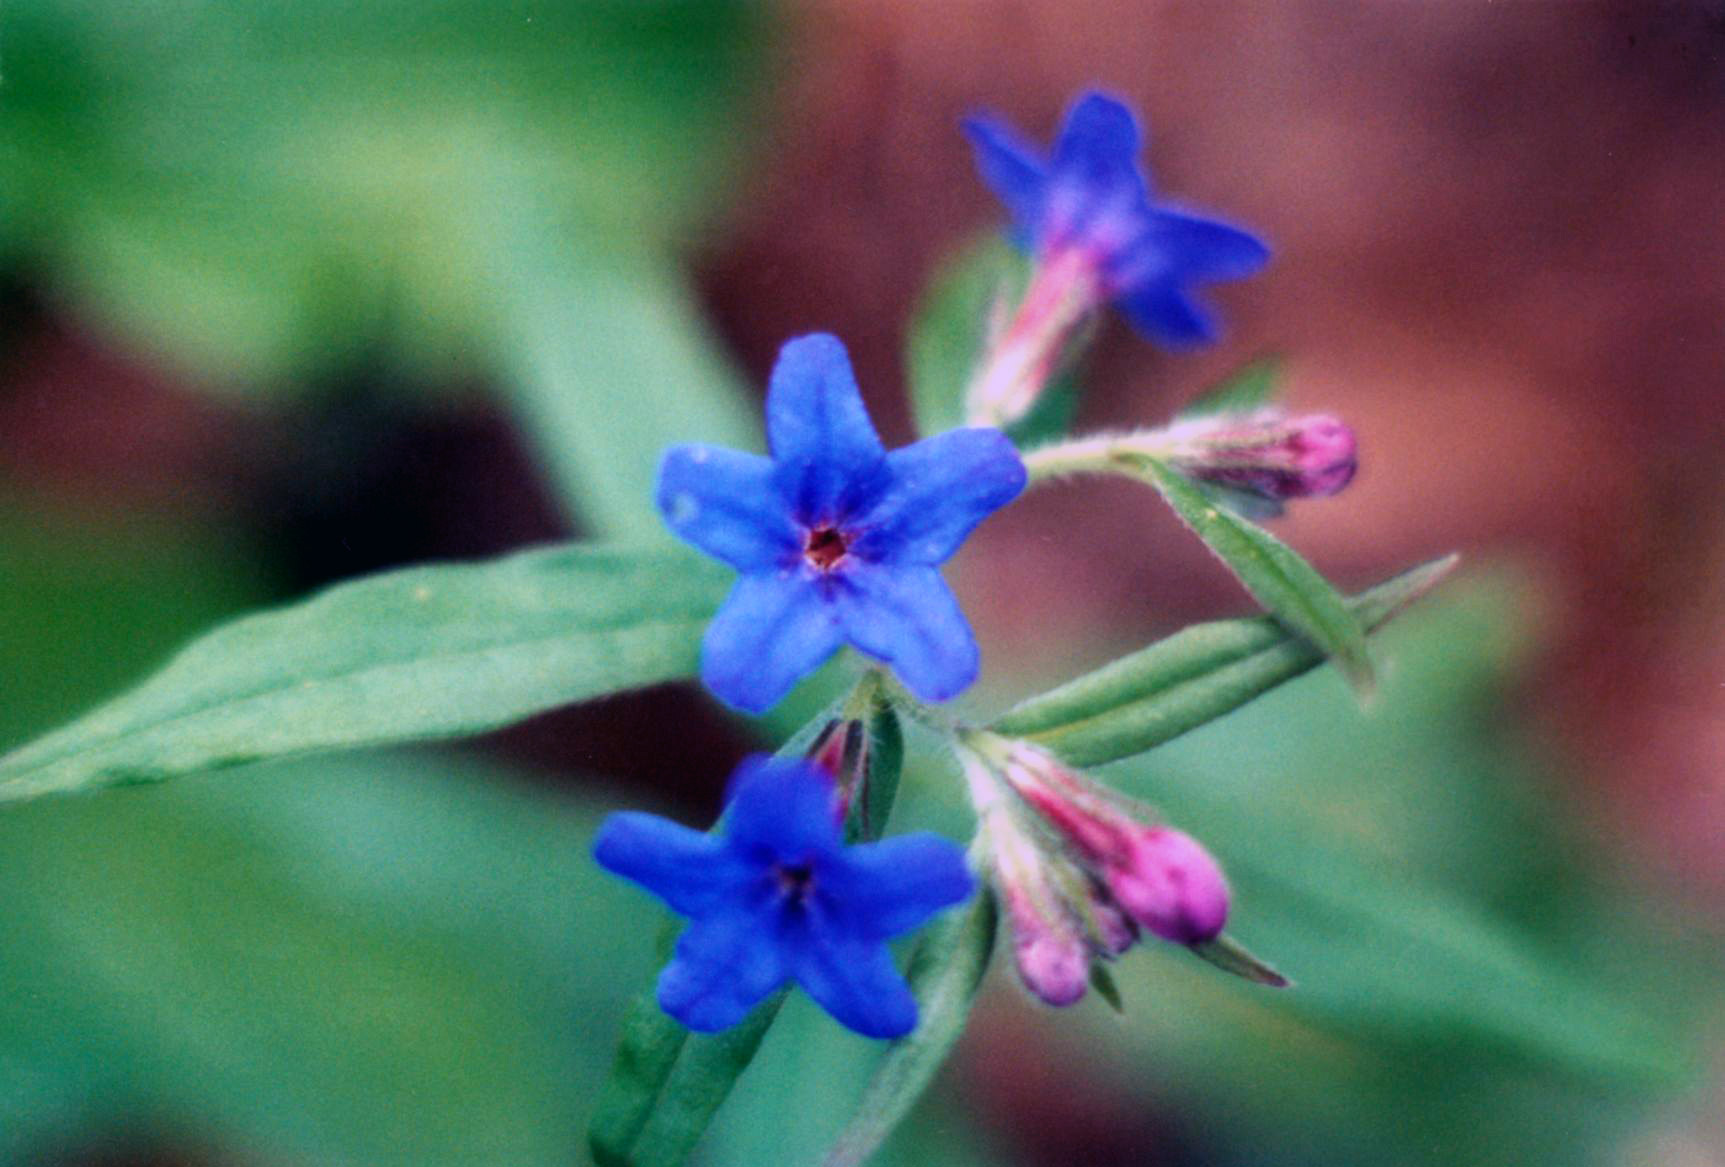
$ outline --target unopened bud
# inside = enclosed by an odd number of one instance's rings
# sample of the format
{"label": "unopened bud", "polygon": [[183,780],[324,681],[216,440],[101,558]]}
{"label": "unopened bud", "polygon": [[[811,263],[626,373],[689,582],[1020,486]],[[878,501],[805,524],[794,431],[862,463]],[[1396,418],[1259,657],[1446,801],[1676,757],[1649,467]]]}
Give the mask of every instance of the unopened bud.
{"label": "unopened bud", "polygon": [[[1106,906],[1109,898],[1135,923],[1168,940],[1187,945],[1209,941],[1222,931],[1229,905],[1228,885],[1216,861],[1190,836],[1168,827],[1146,824],[1127,810],[1119,797],[1039,748],[1021,742],[1010,745],[1005,776],[1016,792],[1058,831],[1091,874],[1104,884],[1107,895],[1091,897]],[[1097,913],[1099,933],[1103,914]]]}
{"label": "unopened bud", "polygon": [[1104,875],[1111,894],[1132,918],[1159,937],[1189,946],[1211,940],[1222,932],[1229,910],[1229,888],[1219,865],[1198,842],[1182,832],[1166,827],[1146,827],[1134,836],[1127,861],[1110,867]]}
{"label": "unopened bud", "polygon": [[1177,423],[1161,433],[1168,461],[1188,476],[1275,501],[1333,495],[1348,485],[1357,471],[1357,442],[1351,427],[1327,413],[1288,417],[1281,409],[1269,408],[1246,414],[1218,414]]}
{"label": "unopened bud", "polygon": [[965,397],[968,424],[1004,427],[1028,414],[1064,362],[1071,356],[1069,349],[1081,342],[1084,322],[1103,300],[1102,277],[1096,256],[1083,249],[1061,249],[1040,258],[1017,310],[994,331]]}
{"label": "unopened bud", "polygon": [[866,781],[868,768],[868,733],[864,723],[855,719],[835,719],[827,724],[810,747],[806,756],[808,762],[833,779],[835,790],[835,813],[842,822],[845,818],[852,803],[860,794]]}
{"label": "unopened bud", "polygon": [[1090,976],[1091,952],[1082,935],[1069,919],[1051,919],[1034,911],[1023,901],[1009,894],[1004,898],[1012,928],[1015,965],[1022,981],[1030,992],[1049,1005],[1061,1007],[1076,1003],[1086,992]]}
{"label": "unopened bud", "polygon": [[1063,886],[1077,884],[1085,878],[1064,859],[1049,852],[1028,833],[1018,817],[1023,813],[993,778],[991,769],[980,758],[963,751],[960,755],[983,826],[993,883],[1011,930],[1015,965],[1026,988],[1045,1003],[1056,1006],[1072,1005],[1084,995],[1089,982],[1092,948]]}
{"label": "unopened bud", "polygon": [[1109,958],[1118,957],[1139,940],[1139,927],[1100,882],[1093,881],[1086,905],[1092,930],[1091,943],[1096,951]]}

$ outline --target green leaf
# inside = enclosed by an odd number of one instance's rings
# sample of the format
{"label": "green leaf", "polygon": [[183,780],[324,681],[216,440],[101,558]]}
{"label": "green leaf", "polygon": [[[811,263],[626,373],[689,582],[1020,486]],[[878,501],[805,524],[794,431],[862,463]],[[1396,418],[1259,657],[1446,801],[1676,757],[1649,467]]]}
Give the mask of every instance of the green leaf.
{"label": "green leaf", "polygon": [[9,1122],[0,1139],[6,1163],[63,1162],[98,1132],[139,1138],[141,1119],[225,1160],[334,1164],[509,1164],[514,1167],[560,1167],[578,1161],[581,1113],[604,1076],[610,1043],[588,1019],[620,1012],[649,955],[632,933],[639,920],[638,894],[596,868],[588,851],[599,808],[511,772],[424,752],[344,756],[256,767],[240,783],[209,775],[112,798],[43,800],[0,814],[0,875],[9,891],[0,934],[0,1113],[51,1089],[56,1066],[68,1075],[62,1096],[30,1115],[30,1145]]}
{"label": "green leaf", "polygon": [[677,1167],[687,1159],[736,1083],[754,1057],[789,994],[788,986],[774,993],[739,1024],[717,1035],[690,1035],[637,1140],[623,1157],[613,1159],[599,1156],[597,1146],[594,1151],[602,1166],[613,1163],[636,1167]]}
{"label": "green leaf", "polygon": [[1029,277],[1027,264],[997,232],[991,231],[968,244],[937,271],[914,312],[908,336],[906,357],[912,406],[919,434],[931,435],[963,426],[965,419],[965,394],[983,349],[996,307],[1010,312]]}
{"label": "green leaf", "polygon": [[864,795],[859,807],[853,807],[853,823],[847,823],[847,833],[854,838],[877,839],[883,834],[896,798],[903,768],[905,748],[902,726],[895,710],[884,702],[877,706],[868,726],[870,767]]}
{"label": "green leaf", "polygon": [[230,531],[208,530],[135,512],[119,512],[100,522],[81,517],[75,524],[0,490],[0,678],[4,678],[0,712],[0,752],[39,736],[133,681],[198,632],[269,601],[265,579]]}
{"label": "green leaf", "polygon": [[1251,412],[1275,402],[1281,377],[1281,362],[1275,358],[1255,362],[1217,386],[1203,393],[1175,415],[1178,421],[1218,414]]}
{"label": "green leaf", "polygon": [[[1049,746],[1074,765],[1095,765],[1140,753],[1225,714],[1280,684],[1323,663],[1321,652],[1270,617],[1199,624],[1016,706],[991,727],[1004,734],[1031,738]],[[1406,572],[1347,601],[1351,615],[1367,630],[1375,629],[1434,586],[1454,567],[1457,557],[1449,556]]]}
{"label": "green leaf", "polygon": [[1089,981],[1091,986],[1112,1010],[1118,1014],[1125,1014],[1124,1004],[1116,982],[1107,965],[1095,960],[1091,965]]}
{"label": "green leaf", "polygon": [[505,388],[572,514],[598,535],[635,540],[669,539],[653,501],[659,463],[668,444],[695,441],[756,450],[762,442],[754,401],[704,325],[684,279],[662,258],[632,253],[570,254],[550,228],[534,233],[520,217],[498,230],[512,242],[500,249],[497,282],[501,290],[495,321],[499,362],[507,369]]}
{"label": "green leaf", "polygon": [[[755,1055],[788,995],[788,989],[778,991],[734,1028],[712,1036],[694,1035],[659,1009],[651,987],[638,996],[627,1016],[611,1079],[607,1083],[589,1129],[589,1146],[600,1167],[674,1167],[686,1159]],[[890,705],[876,697],[867,723],[870,742],[866,798],[853,805],[846,832],[876,839],[887,821],[898,786],[904,751],[898,715]],[[801,753],[832,720],[822,713],[791,738],[779,754]]]}
{"label": "green leaf", "polygon": [[[688,1040],[691,1032],[661,1010],[652,987],[636,995],[626,1013],[609,1076],[598,1099],[588,1131],[588,1146],[599,1167],[626,1167],[629,1150],[641,1136]],[[656,964],[661,966],[670,958],[679,922],[667,914],[660,929]]]}
{"label": "green leaf", "polygon": [[926,931],[919,941],[907,975],[921,1011],[916,1031],[890,1045],[861,1099],[855,1116],[833,1146],[824,1162],[825,1167],[853,1167],[866,1161],[910,1111],[930,1083],[964,1029],[992,952],[998,914],[992,893],[983,888],[963,911],[949,912]]}
{"label": "green leaf", "polygon": [[0,758],[0,801],[126,783],[155,781],[194,771],[316,751],[458,736],[489,730],[569,702],[694,674],[700,638],[727,585],[729,573],[688,552],[565,546],[521,553],[483,564],[412,568],[343,584],[289,608],[240,619],[195,641],[146,682],[64,728]]}
{"label": "green leaf", "polygon": [[575,240],[629,238],[668,255],[711,208],[711,193],[742,136],[736,130],[766,18],[741,0],[672,0],[651,4],[498,5],[480,0],[431,0],[404,12],[391,3],[259,0],[215,6],[167,0],[144,13],[69,7],[57,0],[20,0],[7,6],[6,102],[0,106],[0,201],[16,211],[0,231],[35,230],[29,250],[57,266],[49,281],[141,347],[191,369],[207,389],[309,391],[318,384],[301,373],[324,370],[384,336],[393,353],[442,382],[473,377],[488,313],[495,238],[473,218],[506,179],[564,216],[556,248]]}
{"label": "green leaf", "polygon": [[1209,942],[1192,946],[1191,951],[1207,962],[1224,971],[1257,984],[1278,988],[1290,987],[1290,982],[1283,975],[1254,955],[1230,936],[1224,934]]}
{"label": "green leaf", "polygon": [[1695,1066],[1704,1020],[1718,1000],[1717,941],[1658,911],[1644,891],[1600,879],[1610,860],[1574,833],[1559,771],[1503,717],[1505,694],[1524,687],[1537,590],[1518,585],[1513,608],[1489,574],[1472,572],[1381,634],[1393,662],[1371,717],[1362,717],[1342,688],[1316,675],[1284,686],[1231,716],[1100,775],[1201,839],[1226,867],[1234,892],[1230,926],[1298,982],[1294,991],[1275,994],[1200,967],[1179,949],[1153,948],[1113,966],[1125,990],[1153,994],[1156,1009],[1135,1009],[1124,1022],[1079,1016],[1102,1061],[1129,1052],[1120,1081],[1160,1074],[1173,1104],[1225,1129],[1227,1141],[1278,1164],[1393,1163],[1419,1167],[1490,1162],[1556,1167],[1611,1157],[1607,1147],[1647,1120],[1637,1114]]}
{"label": "green leaf", "polygon": [[1270,613],[1332,658],[1358,693],[1369,693],[1375,681],[1362,624],[1350,611],[1344,598],[1296,552],[1257,526],[1214,504],[1196,484],[1160,461],[1145,458],[1139,462],[1146,477],[1192,529]]}

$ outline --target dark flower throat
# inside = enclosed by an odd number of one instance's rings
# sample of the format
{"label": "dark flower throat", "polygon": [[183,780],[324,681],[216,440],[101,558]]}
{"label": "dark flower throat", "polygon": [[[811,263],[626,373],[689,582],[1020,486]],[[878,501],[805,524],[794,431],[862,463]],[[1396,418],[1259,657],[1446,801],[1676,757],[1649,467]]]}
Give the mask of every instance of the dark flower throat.
{"label": "dark flower throat", "polygon": [[824,572],[833,570],[846,555],[848,550],[848,541],[845,535],[835,527],[825,526],[810,530],[806,535],[803,553],[806,561],[818,570]]}

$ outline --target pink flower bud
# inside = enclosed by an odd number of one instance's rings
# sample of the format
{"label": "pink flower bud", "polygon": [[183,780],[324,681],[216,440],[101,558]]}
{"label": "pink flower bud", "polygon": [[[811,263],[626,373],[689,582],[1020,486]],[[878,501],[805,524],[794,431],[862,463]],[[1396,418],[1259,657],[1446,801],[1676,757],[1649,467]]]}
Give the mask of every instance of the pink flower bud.
{"label": "pink flower bud", "polygon": [[1249,414],[1216,415],[1178,423],[1165,432],[1171,446],[1169,461],[1190,477],[1277,501],[1333,495],[1348,485],[1357,470],[1357,441],[1351,428],[1332,415],[1316,414],[1291,417],[1272,407]]}
{"label": "pink flower bud", "polygon": [[1130,812],[1121,798],[1039,748],[1020,742],[1012,744],[1004,775],[1012,788],[1060,834],[1084,868],[1104,885],[1105,893],[1091,897],[1105,906],[1096,914],[1099,946],[1104,951],[1124,949],[1118,929],[1111,938],[1103,921],[1109,898],[1132,921],[1164,939],[1188,945],[1211,940],[1223,930],[1230,898],[1226,880],[1214,859],[1190,836],[1168,827],[1148,825]]}
{"label": "pink flower bud", "polygon": [[1229,909],[1229,889],[1219,865],[1198,842],[1182,832],[1166,827],[1146,827],[1134,837],[1127,859],[1104,872],[1108,888],[1123,909],[1137,922],[1164,939],[1187,945],[1208,942],[1222,932]]}
{"label": "pink flower bud", "polygon": [[1087,905],[1093,929],[1092,944],[1099,953],[1109,958],[1118,957],[1139,940],[1139,926],[1113,898],[1104,885],[1093,884]]}
{"label": "pink flower bud", "polygon": [[1003,898],[1011,922],[1015,963],[1022,981],[1030,992],[1046,1003],[1058,1007],[1070,1005],[1082,998],[1088,986],[1091,952],[1081,932],[1064,912],[1045,912],[1042,908],[1055,905],[1037,905],[1030,898],[1007,891]]}
{"label": "pink flower bud", "polygon": [[865,725],[857,719],[830,721],[807,752],[807,762],[834,780],[835,793],[835,816],[843,823],[853,801],[859,796],[866,781],[868,770],[868,733]]}
{"label": "pink flower bud", "polygon": [[1005,427],[1028,413],[1039,399],[1080,334],[1081,326],[1104,298],[1098,258],[1085,248],[1063,249],[1039,262],[1018,308],[993,335],[967,393],[968,423]]}

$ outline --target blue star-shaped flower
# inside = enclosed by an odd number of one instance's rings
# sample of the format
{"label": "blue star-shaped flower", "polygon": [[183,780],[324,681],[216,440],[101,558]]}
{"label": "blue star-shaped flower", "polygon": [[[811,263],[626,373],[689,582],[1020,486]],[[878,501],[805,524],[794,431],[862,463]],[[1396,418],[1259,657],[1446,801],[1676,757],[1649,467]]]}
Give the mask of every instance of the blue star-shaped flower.
{"label": "blue star-shaped flower", "polygon": [[989,116],[966,119],[964,128],[974,144],[980,174],[1006,205],[1014,219],[1014,239],[1046,265],[1062,257],[1079,257],[1088,264],[1102,300],[1118,302],[1139,330],[1174,348],[1212,341],[1218,336],[1213,318],[1189,292],[1189,284],[1246,277],[1261,269],[1270,253],[1257,238],[1233,226],[1152,202],[1147,178],[1137,163],[1141,133],[1132,112],[1118,100],[1095,91],[1082,95],[1069,111],[1048,159],[1002,122]]}
{"label": "blue star-shaped flower", "polygon": [[594,846],[600,865],[645,887],[691,921],[657,983],[660,1007],[693,1030],[711,1032],[731,1027],[781,984],[793,979],[841,1024],[868,1037],[896,1038],[916,1027],[916,1003],[890,958],[885,939],[918,927],[934,914],[969,897],[975,884],[960,850],[941,836],[923,832],[856,846],[843,845],[829,777],[806,762],[755,757],[743,762],[733,779],[724,838],[704,834],[652,815],[625,811],[607,819]]}
{"label": "blue star-shaped flower", "polygon": [[844,346],[831,335],[813,334],[784,344],[770,379],[765,411],[771,458],[701,444],[671,448],[661,465],[656,501],[668,525],[679,537],[739,570],[741,576],[705,634],[701,675],[714,694],[749,713],[768,709],[845,642],[890,665],[910,691],[931,702],[952,698],[976,679],[978,647],[955,598],[936,570],[981,520],[1020,493],[1027,477],[1015,447],[996,429],[955,430],[888,453],[868,420]]}

